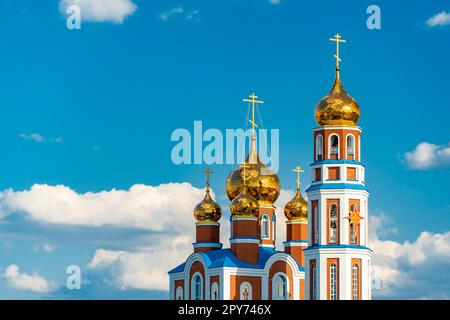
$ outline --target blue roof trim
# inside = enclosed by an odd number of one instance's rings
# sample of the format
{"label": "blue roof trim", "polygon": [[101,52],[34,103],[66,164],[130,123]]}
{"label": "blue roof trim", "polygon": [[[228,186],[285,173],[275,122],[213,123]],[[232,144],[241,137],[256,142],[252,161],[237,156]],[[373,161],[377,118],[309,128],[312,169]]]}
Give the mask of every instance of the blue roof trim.
{"label": "blue roof trim", "polygon": [[[270,257],[277,253],[281,253],[286,254],[286,253],[282,251],[278,251],[270,248],[259,247],[259,259],[258,263],[254,264],[250,264],[242,261],[236,258],[236,257],[230,249],[211,250],[206,252],[202,252],[198,253],[203,257],[206,263],[206,268],[208,269],[224,267],[235,267],[239,268],[260,269],[264,269],[265,266]],[[183,263],[175,268],[168,272],[170,274],[182,272],[185,270],[186,263]],[[300,265],[298,265],[300,271],[304,271],[304,268]]]}
{"label": "blue roof trim", "polygon": [[372,252],[373,251],[369,248],[365,246],[357,245],[314,245],[304,249],[304,251],[308,250],[321,249],[355,249],[368,250]]}
{"label": "blue roof trim", "polygon": [[325,164],[351,164],[365,166],[360,162],[355,160],[341,159],[325,159],[327,160],[322,160],[313,162],[310,166],[313,166]]}
{"label": "blue roof trim", "polygon": [[307,188],[306,191],[307,192],[323,189],[344,189],[363,190],[369,192],[365,187],[360,184],[337,183],[336,183],[322,183],[320,184],[312,185]]}
{"label": "blue roof trim", "polygon": [[287,240],[289,241],[285,241],[282,243],[308,243],[308,240]]}
{"label": "blue roof trim", "polygon": [[183,272],[185,268],[186,262],[185,262],[181,264],[168,272],[168,274]]}

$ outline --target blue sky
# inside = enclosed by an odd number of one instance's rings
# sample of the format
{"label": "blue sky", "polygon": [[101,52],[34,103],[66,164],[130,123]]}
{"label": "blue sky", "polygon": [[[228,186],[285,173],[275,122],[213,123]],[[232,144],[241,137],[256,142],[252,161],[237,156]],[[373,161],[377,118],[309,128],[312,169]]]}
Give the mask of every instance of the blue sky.
{"label": "blue sky", "polygon": [[[312,128],[317,126],[312,112],[317,101],[327,93],[333,81],[334,46],[327,40],[338,31],[349,42],[342,47],[342,77],[345,88],[361,104],[362,116],[359,124],[363,129],[363,161],[367,167],[366,182],[371,193],[370,208],[378,224],[375,244],[382,248],[393,245],[397,253],[379,259],[380,263],[390,259],[380,270],[394,270],[405,277],[421,266],[410,252],[412,246],[437,263],[425,262],[429,268],[448,266],[450,248],[449,157],[449,92],[450,17],[443,13],[440,25],[427,24],[428,19],[450,8],[440,1],[402,3],[389,1],[375,1],[381,8],[381,30],[368,30],[366,9],[373,1],[317,1],[305,3],[291,0],[271,1],[265,0],[175,1],[114,0],[128,5],[122,15],[123,21],[87,15],[80,30],[68,30],[58,1],[17,0],[0,3],[0,142],[3,152],[0,162],[0,223],[0,298],[159,298],[165,296],[164,279],[154,280],[152,273],[142,286],[124,276],[134,260],[151,264],[156,258],[152,254],[172,231],[185,238],[193,229],[192,205],[201,198],[204,182],[203,165],[174,165],[171,160],[171,133],[178,128],[193,129],[194,120],[202,120],[204,128],[240,128],[245,121],[246,107],[240,100],[255,91],[266,103],[260,108],[265,127],[280,129],[280,178],[286,193],[296,187],[291,169],[298,164],[306,167],[312,160]],[[171,226],[170,216],[160,228],[146,220],[145,209],[154,218],[162,214],[142,203],[132,220],[124,210],[109,220],[107,207],[137,209],[124,201],[132,201],[136,195],[130,188],[134,185],[145,185],[151,198],[161,193],[171,202],[172,189],[159,191],[159,184],[185,182],[193,186],[171,186],[192,192],[192,196],[178,202],[188,212],[183,225]],[[385,284],[392,285],[377,297],[446,298],[450,291],[450,282],[433,287],[434,282],[422,275],[415,288],[406,288],[386,275]],[[79,292],[65,290],[66,265],[77,264],[83,269],[83,289]],[[225,177],[233,166],[216,164],[212,184],[217,198],[226,209],[224,194]],[[95,200],[107,204],[97,216]],[[106,251],[112,261],[95,263]],[[435,240],[444,249],[431,253],[425,248],[436,247]],[[77,209],[83,210],[87,207],[85,216],[75,217]],[[302,188],[306,188],[310,177],[306,171]],[[112,189],[125,190],[121,195],[109,194]],[[74,199],[81,202],[72,207],[66,204]],[[429,238],[419,238],[425,230]]]}

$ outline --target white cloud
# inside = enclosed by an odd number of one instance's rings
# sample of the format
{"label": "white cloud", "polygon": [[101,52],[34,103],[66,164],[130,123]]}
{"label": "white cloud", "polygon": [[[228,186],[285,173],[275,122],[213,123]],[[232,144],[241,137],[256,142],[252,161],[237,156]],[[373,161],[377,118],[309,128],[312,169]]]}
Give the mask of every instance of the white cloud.
{"label": "white cloud", "polygon": [[103,191],[95,193],[91,192],[80,194],[65,186],[51,186],[43,184],[34,184],[31,189],[23,191],[16,191],[8,189],[0,193],[0,219],[12,213],[19,212],[25,213],[29,219],[48,223],[93,226],[114,226],[121,227],[142,228],[154,231],[162,231],[179,232],[192,224],[194,220],[192,212],[193,208],[204,197],[204,190],[196,188],[188,183],[170,183],[157,186],[134,185],[128,190],[119,190]]}
{"label": "white cloud", "polygon": [[270,3],[273,4],[278,4],[282,1],[280,0],[270,0]]}
{"label": "white cloud", "polygon": [[168,290],[169,280],[167,272],[175,267],[185,261],[189,254],[193,252],[192,244],[193,238],[194,224],[187,225],[186,235],[177,236],[167,235],[164,240],[152,246],[146,248],[142,248],[137,252],[115,251],[101,249],[97,250],[94,256],[88,266],[92,272],[102,272],[103,276],[106,273],[107,282],[123,290],[132,289],[155,290]]}
{"label": "white cloud", "polygon": [[52,138],[48,139],[42,135],[38,133],[32,133],[28,134],[24,133],[20,133],[22,134],[19,134],[19,137],[25,140],[31,140],[37,143],[44,143],[48,141],[52,142],[50,143],[55,143],[59,144],[64,142],[63,138],[59,136],[60,137]]}
{"label": "white cloud", "polygon": [[81,11],[81,18],[83,21],[98,22],[103,22],[122,23],[127,17],[132,15],[137,9],[136,4],[130,0],[61,0],[59,5],[61,13],[65,16],[67,7],[73,5],[79,6]]}
{"label": "white cloud", "polygon": [[426,24],[431,27],[440,26],[450,25],[450,13],[445,12],[447,11],[443,11],[433,16],[426,21]]}
{"label": "white cloud", "polygon": [[19,137],[26,140],[32,140],[36,142],[37,143],[42,143],[46,141],[46,138],[41,135],[38,133],[34,133],[28,134],[23,133],[19,134]]}
{"label": "white cloud", "polygon": [[442,167],[446,166],[450,164],[450,141],[448,145],[437,145],[426,142],[421,142],[423,143],[418,144],[414,150],[410,152],[406,152],[404,156],[407,163],[410,168],[418,170],[438,167]]}
{"label": "white cloud", "polygon": [[3,276],[6,280],[7,284],[10,288],[21,290],[43,293],[52,291],[56,289],[55,283],[49,281],[44,278],[35,272],[31,275],[21,273],[18,266],[14,264],[7,266]]}
{"label": "white cloud", "polygon": [[450,244],[450,232],[440,233],[422,232],[414,242],[406,241],[402,243],[394,241],[380,239],[380,235],[389,229],[390,220],[383,216],[372,216],[370,220],[370,246],[373,251],[372,266],[373,298],[419,299],[449,299],[450,285]]}
{"label": "white cloud", "polygon": [[166,11],[162,12],[158,15],[159,19],[164,20],[162,21],[167,21],[178,16],[182,18],[182,19],[194,21],[198,22],[200,21],[199,16],[199,11],[197,10],[185,10],[182,6],[178,6],[178,7],[173,8]]}

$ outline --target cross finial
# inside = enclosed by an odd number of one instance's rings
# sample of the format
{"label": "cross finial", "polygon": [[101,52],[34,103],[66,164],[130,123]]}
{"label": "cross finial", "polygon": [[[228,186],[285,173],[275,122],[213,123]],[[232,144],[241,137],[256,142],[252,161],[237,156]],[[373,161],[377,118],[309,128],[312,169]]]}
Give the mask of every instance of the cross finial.
{"label": "cross finial", "polygon": [[205,173],[206,177],[206,185],[207,191],[209,191],[209,187],[210,185],[209,181],[210,175],[214,172],[211,169],[207,168],[203,171]]}
{"label": "cross finial", "polygon": [[255,104],[263,104],[264,102],[265,101],[257,100],[255,99],[259,97],[257,96],[256,96],[254,92],[253,94],[248,97],[252,99],[243,99],[244,102],[247,102],[252,103],[252,119],[250,120],[251,119],[247,120],[252,124],[252,136],[256,135],[255,134],[255,127],[258,127],[255,121]]}
{"label": "cross finial", "polygon": [[339,62],[341,61],[339,53],[340,43],[344,43],[347,41],[340,38],[342,38],[342,37],[338,32],[334,37],[329,39],[331,41],[336,42],[336,53],[334,56],[336,60],[336,67],[337,75],[339,75]]}
{"label": "cross finial", "polygon": [[245,162],[241,165],[243,169],[243,176],[244,192],[246,188],[246,169],[250,167],[250,165]]}
{"label": "cross finial", "polygon": [[299,166],[298,166],[292,171],[295,172],[296,172],[297,176],[297,190],[300,190],[300,173],[302,173],[305,171]]}

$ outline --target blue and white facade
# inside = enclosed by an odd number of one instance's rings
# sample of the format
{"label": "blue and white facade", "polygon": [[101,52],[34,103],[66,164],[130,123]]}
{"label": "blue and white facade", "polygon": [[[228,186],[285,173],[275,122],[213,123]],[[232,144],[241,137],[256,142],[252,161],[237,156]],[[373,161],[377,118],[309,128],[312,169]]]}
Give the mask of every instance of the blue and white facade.
{"label": "blue and white facade", "polygon": [[365,169],[361,161],[361,128],[357,126],[332,126],[326,125],[314,129],[314,161],[311,165],[312,182],[307,190],[309,221],[308,231],[309,247],[305,249],[306,299],[335,300],[348,300],[371,299],[371,291],[370,264],[372,251],[368,247],[368,201],[369,193],[365,186]]}

